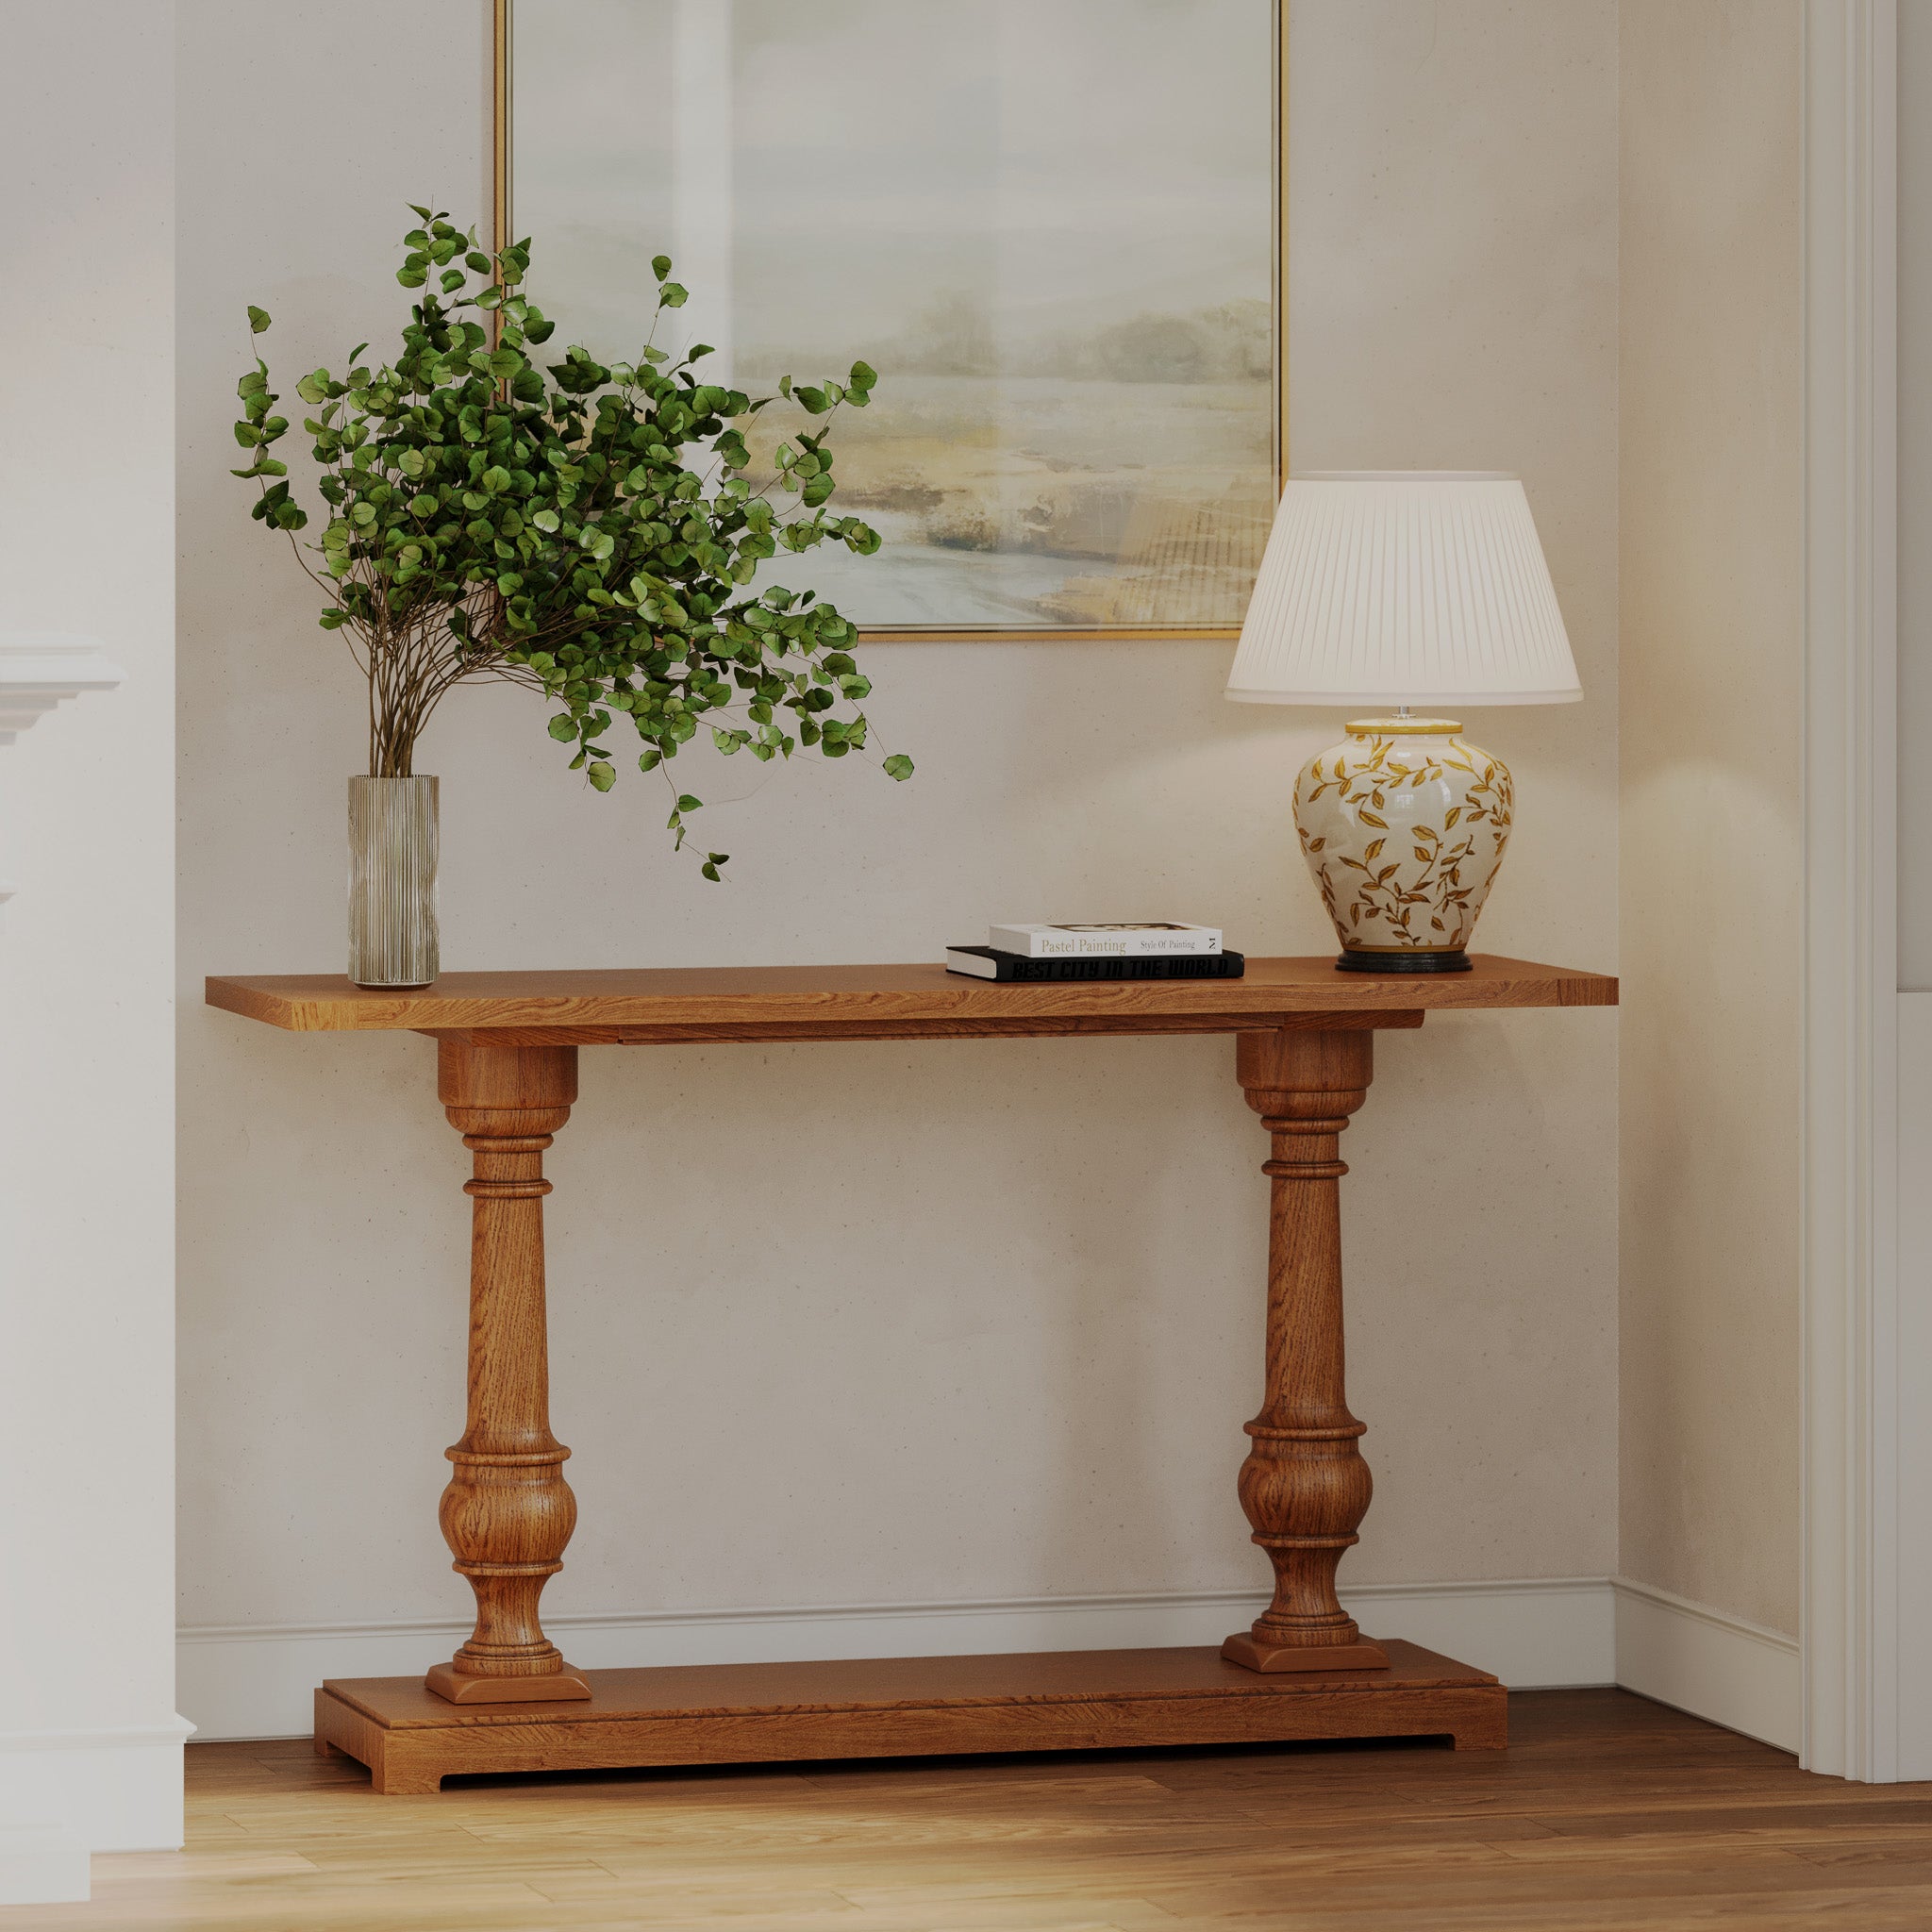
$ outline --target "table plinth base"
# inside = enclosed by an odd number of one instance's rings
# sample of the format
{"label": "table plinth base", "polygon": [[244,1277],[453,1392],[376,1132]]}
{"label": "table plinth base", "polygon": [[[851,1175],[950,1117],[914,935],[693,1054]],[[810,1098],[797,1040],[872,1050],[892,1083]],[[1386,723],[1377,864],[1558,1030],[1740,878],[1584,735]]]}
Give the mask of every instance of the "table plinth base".
{"label": "table plinth base", "polygon": [[1305,1646],[1274,1646],[1257,1643],[1248,1631],[1232,1634],[1224,1642],[1220,1653],[1224,1660],[1260,1674],[1356,1671],[1384,1671],[1391,1667],[1387,1648],[1363,1639],[1346,1645]]}
{"label": "table plinth base", "polygon": [[565,1665],[558,1672],[539,1679],[527,1676],[499,1677],[458,1673],[450,1662],[434,1665],[424,1679],[425,1689],[438,1697],[455,1705],[550,1703],[591,1699],[592,1691],[588,1675]]}
{"label": "table plinth base", "polygon": [[590,1671],[586,1702],[454,1705],[427,1691],[421,1677],[329,1680],[316,1693],[316,1746],[365,1763],[378,1793],[433,1793],[446,1775],[793,1760],[1447,1735],[1457,1748],[1500,1748],[1507,1743],[1507,1693],[1495,1677],[1405,1642],[1390,1641],[1387,1670],[1264,1674],[1226,1662],[1213,1647]]}

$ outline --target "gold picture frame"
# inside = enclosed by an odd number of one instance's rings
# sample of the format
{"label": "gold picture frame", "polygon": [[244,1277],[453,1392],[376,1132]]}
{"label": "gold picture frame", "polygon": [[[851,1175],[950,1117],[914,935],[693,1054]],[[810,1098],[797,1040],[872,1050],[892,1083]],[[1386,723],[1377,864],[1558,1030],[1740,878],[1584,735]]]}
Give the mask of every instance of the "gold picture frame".
{"label": "gold picture frame", "polygon": [[[1288,404],[1285,369],[1287,157],[1286,112],[1288,78],[1287,0],[1270,0],[1273,92],[1269,282],[1270,286],[1269,375],[1272,486],[1268,507],[1278,497],[1287,474]],[[1240,623],[1189,624],[1096,622],[1090,624],[940,624],[909,625],[858,625],[864,642],[1197,641],[1224,642],[1240,637]],[[493,0],[493,225],[498,248],[512,239],[515,147],[515,0]]]}

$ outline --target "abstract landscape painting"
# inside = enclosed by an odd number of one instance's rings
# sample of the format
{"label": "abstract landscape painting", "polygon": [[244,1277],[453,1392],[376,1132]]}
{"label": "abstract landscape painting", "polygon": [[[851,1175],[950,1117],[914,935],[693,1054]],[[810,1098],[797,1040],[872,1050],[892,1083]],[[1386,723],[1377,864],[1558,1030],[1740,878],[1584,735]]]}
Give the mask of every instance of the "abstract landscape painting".
{"label": "abstract landscape painting", "polygon": [[509,190],[516,235],[535,238],[531,290],[565,342],[583,341],[606,360],[634,357],[655,303],[650,258],[667,252],[691,298],[658,345],[715,344],[708,375],[762,393],[783,375],[840,379],[856,358],[880,372],[871,406],[835,420],[837,508],[864,516],[885,540],[877,557],[781,557],[787,584],[819,591],[867,629],[928,633],[1224,629],[1240,624],[1276,497],[1275,4],[1260,0],[513,0]]}

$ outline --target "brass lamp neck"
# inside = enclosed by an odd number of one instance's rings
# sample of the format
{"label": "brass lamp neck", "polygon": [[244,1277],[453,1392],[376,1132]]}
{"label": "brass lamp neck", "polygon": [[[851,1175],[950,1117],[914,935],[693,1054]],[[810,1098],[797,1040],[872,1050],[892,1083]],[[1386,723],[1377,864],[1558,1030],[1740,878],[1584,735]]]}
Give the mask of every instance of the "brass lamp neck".
{"label": "brass lamp neck", "polygon": [[1459,721],[1438,717],[1412,717],[1408,707],[1401,707],[1394,715],[1352,720],[1344,727],[1350,736],[1368,738],[1382,736],[1427,735],[1458,735],[1463,727]]}

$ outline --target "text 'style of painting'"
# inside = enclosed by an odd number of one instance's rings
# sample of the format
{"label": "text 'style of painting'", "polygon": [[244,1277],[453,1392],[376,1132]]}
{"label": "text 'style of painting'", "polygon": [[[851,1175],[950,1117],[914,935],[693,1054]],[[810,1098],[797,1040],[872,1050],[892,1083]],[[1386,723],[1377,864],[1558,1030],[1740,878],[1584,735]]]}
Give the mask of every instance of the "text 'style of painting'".
{"label": "text 'style of painting'", "polygon": [[559,325],[555,345],[582,341],[603,359],[634,359],[656,304],[651,258],[668,253],[691,299],[660,324],[658,347],[713,343],[705,376],[761,393],[783,376],[841,380],[856,358],[880,372],[870,406],[838,413],[835,508],[863,516],[885,541],[871,559],[824,549],[784,561],[788,586],[817,589],[867,629],[919,632],[1221,629],[1240,625],[1276,498],[1276,4],[1258,0],[513,0],[508,153],[514,234],[535,238],[531,295]]}

